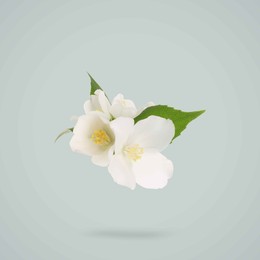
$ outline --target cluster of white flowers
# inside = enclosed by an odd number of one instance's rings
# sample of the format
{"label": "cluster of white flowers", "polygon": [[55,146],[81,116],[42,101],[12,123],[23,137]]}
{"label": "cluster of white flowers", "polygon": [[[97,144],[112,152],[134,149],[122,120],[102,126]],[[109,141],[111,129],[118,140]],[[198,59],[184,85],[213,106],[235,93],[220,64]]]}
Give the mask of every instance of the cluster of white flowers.
{"label": "cluster of white flowers", "polygon": [[108,167],[108,170],[115,182],[134,190],[137,184],[145,188],[154,189],[164,188],[171,177],[173,173],[173,163],[160,153],[171,143],[175,130],[173,122],[171,120],[152,115],[134,124],[134,118],[139,114],[147,107],[154,104],[148,103],[143,109],[138,110],[133,101],[124,98],[123,94],[118,94],[111,103],[102,90],[98,89],[84,104],[84,108],[85,114],[79,117],[73,131],[73,136],[70,142],[70,146],[72,151],[84,154],[90,156],[93,163],[99,166]]}

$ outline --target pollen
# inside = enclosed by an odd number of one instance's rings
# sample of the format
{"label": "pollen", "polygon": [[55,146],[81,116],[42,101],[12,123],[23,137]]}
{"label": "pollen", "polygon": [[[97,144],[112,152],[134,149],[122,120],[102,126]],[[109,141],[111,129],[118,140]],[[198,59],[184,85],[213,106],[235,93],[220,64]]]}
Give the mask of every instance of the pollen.
{"label": "pollen", "polygon": [[125,149],[124,150],[129,159],[134,160],[132,161],[136,161],[140,159],[141,159],[142,156],[144,152],[144,149],[137,144],[134,145],[125,147]]}
{"label": "pollen", "polygon": [[100,145],[107,145],[111,142],[110,138],[107,133],[104,130],[100,129],[99,130],[95,130],[92,135],[91,138],[91,139],[95,144]]}

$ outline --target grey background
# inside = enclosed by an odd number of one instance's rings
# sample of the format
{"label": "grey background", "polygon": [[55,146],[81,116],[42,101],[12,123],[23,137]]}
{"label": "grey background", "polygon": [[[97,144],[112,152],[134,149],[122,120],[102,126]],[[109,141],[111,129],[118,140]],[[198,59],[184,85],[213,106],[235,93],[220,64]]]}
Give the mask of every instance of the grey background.
{"label": "grey background", "polygon": [[[260,47],[260,21],[259,14],[260,2],[251,0],[225,1],[152,1],[147,0],[119,1],[32,1],[0,0],[0,117],[1,121],[0,148],[0,259],[149,259],[196,259],[201,260],[260,259],[259,242],[260,225],[259,194],[259,153]],[[83,113],[83,103],[88,98],[89,82],[86,71],[90,72],[111,97],[120,92],[140,105],[148,101],[171,105],[186,111],[206,109],[206,113],[190,125],[186,131],[164,152],[175,164],[174,177],[165,189],[156,191],[137,188],[134,192],[113,183],[106,169],[92,165],[89,158],[71,152],[68,144],[71,136],[67,136],[54,145],[53,140],[60,131],[73,125],[69,118]]]}

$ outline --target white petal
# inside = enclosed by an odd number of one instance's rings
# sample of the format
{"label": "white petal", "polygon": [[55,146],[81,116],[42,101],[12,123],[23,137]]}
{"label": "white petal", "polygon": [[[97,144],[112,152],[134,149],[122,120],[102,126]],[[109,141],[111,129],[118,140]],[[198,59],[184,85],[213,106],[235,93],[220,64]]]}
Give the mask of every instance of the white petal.
{"label": "white petal", "polygon": [[95,112],[90,112],[87,114],[79,117],[79,118],[74,128],[73,132],[73,136],[70,143],[70,148],[71,146],[72,151],[84,154],[91,155],[95,155],[104,152],[104,148],[97,145],[91,140],[91,137],[94,131],[100,129],[106,129],[106,132],[110,135],[112,141],[113,139],[114,141],[114,136],[108,131],[109,129],[109,121],[103,116],[103,113]]}
{"label": "white petal", "polygon": [[114,104],[111,106],[110,113],[114,116],[112,117],[117,118],[121,116],[134,118],[137,114],[137,109],[133,107],[125,107],[124,105],[120,104]]}
{"label": "white petal", "polygon": [[118,94],[113,100],[110,110],[110,113],[116,118],[121,116],[126,117],[135,117],[137,113],[137,109],[133,101],[132,101],[128,99],[124,99],[124,97],[122,94]]}
{"label": "white petal", "polygon": [[104,123],[101,113],[93,112],[89,112],[88,114],[80,116],[74,128],[73,133],[81,136],[90,137],[94,131],[94,130],[98,129],[102,129],[104,125]]}
{"label": "white petal", "polygon": [[93,155],[91,159],[94,164],[99,166],[104,167],[108,166],[108,165],[111,160],[113,153],[113,146],[111,147],[107,150],[106,150],[103,152],[99,154],[95,155]]}
{"label": "white petal", "polygon": [[110,119],[110,114],[109,109],[110,111],[110,106],[111,106],[109,101],[106,96],[104,92],[100,90],[96,90],[95,93],[95,95],[97,95],[99,105],[101,109],[101,111],[103,111]]}
{"label": "white petal", "polygon": [[124,99],[124,98],[123,94],[120,93],[116,95],[113,99],[112,104],[118,102],[116,101],[120,101]]}
{"label": "white petal", "polygon": [[75,135],[73,135],[70,142],[70,146],[73,152],[75,152],[87,155],[91,155],[100,153],[100,148],[97,146],[91,141],[86,138],[80,138],[79,136]]}
{"label": "white petal", "polygon": [[133,170],[137,184],[145,188],[153,189],[157,189],[165,187],[168,181],[168,179],[172,177],[173,171],[173,163],[160,153],[156,152],[158,153],[144,154],[141,159],[133,163]]}
{"label": "white petal", "polygon": [[120,155],[114,155],[112,158],[110,163],[108,167],[108,170],[112,177],[115,182],[120,185],[125,186],[133,190],[136,186],[134,175],[131,168],[131,164],[122,154]]}
{"label": "white petal", "polygon": [[136,123],[134,127],[133,133],[129,139],[129,143],[132,144],[139,144],[141,147],[146,148],[153,148],[159,150],[157,151],[161,151],[167,147],[170,143],[174,135],[174,131],[175,129],[173,124],[171,120],[156,116],[149,116],[149,117]]}
{"label": "white petal", "polygon": [[91,111],[94,111],[94,109],[91,101],[89,100],[87,100],[84,104],[84,109],[85,113],[87,113]]}
{"label": "white petal", "polygon": [[97,95],[91,95],[90,98],[93,111],[101,111],[102,113],[102,109],[101,109]]}
{"label": "white petal", "polygon": [[134,124],[134,120],[132,118],[124,117],[120,117],[110,122],[110,127],[114,133],[115,139],[115,153],[117,154],[121,152],[123,148],[123,147],[126,143],[129,136],[133,129]]}
{"label": "white petal", "polygon": [[99,147],[96,146],[90,139],[91,135],[95,129],[94,126],[96,125],[101,127],[99,128],[103,128],[103,124],[101,120],[95,115],[91,113],[87,115],[80,116],[73,130],[73,135],[70,142],[70,146],[73,152],[81,153],[83,154],[90,155],[95,154],[99,152]]}
{"label": "white petal", "polygon": [[92,155],[97,155],[104,152],[104,149],[101,147],[95,144],[91,139],[92,138],[87,138],[87,137],[76,134],[74,134],[70,142],[70,146],[73,152],[75,152],[87,155],[94,156]]}

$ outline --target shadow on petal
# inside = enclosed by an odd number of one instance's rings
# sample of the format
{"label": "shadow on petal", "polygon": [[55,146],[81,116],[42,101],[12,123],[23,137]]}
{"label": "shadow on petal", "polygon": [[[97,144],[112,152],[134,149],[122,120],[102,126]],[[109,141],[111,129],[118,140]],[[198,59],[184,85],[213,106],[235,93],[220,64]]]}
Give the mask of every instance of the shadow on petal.
{"label": "shadow on petal", "polygon": [[159,239],[168,238],[178,233],[178,229],[167,228],[169,229],[163,228],[159,229],[143,229],[145,228],[137,229],[114,228],[110,228],[104,229],[99,228],[95,229],[92,229],[85,232],[84,233],[86,236],[94,238],[104,238],[125,239]]}

